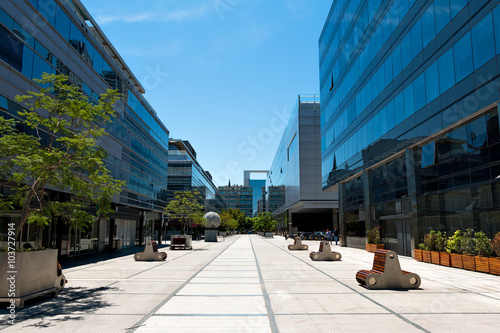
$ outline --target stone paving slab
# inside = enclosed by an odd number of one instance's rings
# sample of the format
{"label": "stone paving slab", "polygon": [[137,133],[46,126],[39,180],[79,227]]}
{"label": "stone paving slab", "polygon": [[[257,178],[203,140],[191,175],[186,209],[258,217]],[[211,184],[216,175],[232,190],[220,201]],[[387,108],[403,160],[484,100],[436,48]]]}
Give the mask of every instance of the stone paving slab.
{"label": "stone paving slab", "polygon": [[310,251],[289,251],[286,246],[294,241],[279,237],[265,239],[255,234],[227,237],[225,242],[211,243],[193,241],[193,251],[170,251],[162,248],[169,254],[165,262],[135,262],[132,255],[141,249],[124,249],[123,253],[101,260],[78,260],[78,264],[63,270],[69,281],[66,289],[56,298],[36,301],[17,311],[17,325],[6,325],[6,310],[0,310],[0,331],[11,332],[222,332],[311,332],[499,332],[500,304],[500,277],[492,275],[418,262],[407,257],[399,257],[402,268],[420,275],[422,282],[419,290],[367,290],[355,281],[355,273],[360,269],[370,269],[373,262],[373,254],[362,250],[331,245],[333,250],[342,253],[342,262],[312,262],[308,252],[318,250],[319,241],[307,241]]}

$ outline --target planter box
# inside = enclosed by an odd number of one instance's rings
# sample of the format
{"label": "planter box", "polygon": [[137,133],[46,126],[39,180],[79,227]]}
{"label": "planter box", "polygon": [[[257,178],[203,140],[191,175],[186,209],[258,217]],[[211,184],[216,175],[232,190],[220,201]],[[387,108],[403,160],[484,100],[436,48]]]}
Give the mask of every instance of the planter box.
{"label": "planter box", "polygon": [[432,262],[431,257],[431,251],[422,250],[423,260],[425,262],[430,263]]}
{"label": "planter box", "polygon": [[489,258],[487,257],[479,256],[475,256],[475,265],[476,271],[481,272],[489,273],[490,272],[489,267]]}
{"label": "planter box", "polygon": [[[25,252],[15,252],[15,258],[10,261],[14,264],[14,268],[7,265],[9,260],[8,253],[4,252],[0,253],[0,278],[2,282],[0,285],[0,302],[9,302],[13,299],[17,307],[22,307],[25,300],[47,294],[51,294],[57,296],[58,291],[64,288],[65,280],[64,275],[57,277],[57,250],[49,249],[49,250]],[[15,287],[10,291],[10,283],[6,283],[12,275],[15,275],[14,283]],[[18,273],[11,273],[13,271]]]}
{"label": "planter box", "polygon": [[462,258],[463,264],[463,268],[468,270],[475,271],[475,256],[469,255],[463,255]]}
{"label": "planter box", "polygon": [[440,265],[446,266],[449,267],[451,266],[451,255],[449,253],[445,252],[440,252]]}
{"label": "planter box", "polygon": [[450,255],[451,259],[451,266],[457,268],[463,268],[462,254],[451,253]]}
{"label": "planter box", "polygon": [[375,251],[380,249],[384,249],[384,244],[370,244],[366,243],[365,247],[366,251],[374,253]]}
{"label": "planter box", "polygon": [[500,257],[490,257],[489,260],[489,266],[490,272],[491,274],[500,275]]}
{"label": "planter box", "polygon": [[436,251],[431,251],[431,261],[434,265],[435,264],[439,265],[440,263],[440,252]]}
{"label": "planter box", "polygon": [[414,251],[415,257],[414,259],[418,261],[423,261],[422,252],[423,251],[419,249],[415,249]]}

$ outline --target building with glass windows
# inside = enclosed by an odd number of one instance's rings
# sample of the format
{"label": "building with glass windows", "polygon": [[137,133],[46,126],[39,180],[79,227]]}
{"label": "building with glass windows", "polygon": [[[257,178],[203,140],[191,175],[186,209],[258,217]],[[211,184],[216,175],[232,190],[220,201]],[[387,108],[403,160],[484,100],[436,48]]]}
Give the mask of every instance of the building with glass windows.
{"label": "building with glass windows", "polygon": [[218,189],[227,205],[228,208],[238,209],[244,213],[246,217],[253,218],[253,201],[252,196],[253,190],[251,186],[247,186],[235,185],[228,184],[227,186],[219,186]]}
{"label": "building with glass windows", "polygon": [[[41,77],[42,73],[61,73],[67,75],[71,83],[81,88],[91,101],[97,102],[98,95],[110,88],[119,90],[123,97],[116,107],[116,116],[107,128],[109,135],[103,139],[103,144],[109,154],[106,161],[113,177],[126,181],[126,186],[120,194],[116,196],[113,203],[115,211],[107,220],[96,221],[93,228],[85,235],[69,228],[64,221],[55,221],[42,230],[36,230],[35,226],[26,226],[22,236],[22,241],[31,242],[36,234],[43,233],[43,246],[59,248],[62,256],[102,250],[107,246],[111,247],[132,246],[141,242],[145,235],[157,235],[155,227],[161,220],[161,212],[166,204],[169,132],[143,96],[145,90],[79,0],[5,0],[0,2],[0,115],[9,118],[19,118],[17,113],[22,107],[15,102],[15,96],[41,88],[32,80]],[[7,221],[15,221],[19,216],[14,213],[0,217],[1,234],[5,232]],[[60,191],[68,200],[72,194]],[[7,187],[2,187],[2,192],[8,191]]]}
{"label": "building with glass windows", "polygon": [[265,187],[266,179],[268,171],[266,170],[244,170],[244,186],[252,186],[252,208],[254,217],[258,215],[259,211],[259,205],[258,201],[262,198],[262,192]]}
{"label": "building with glass windows", "polygon": [[291,114],[270,168],[266,182],[266,209],[271,212],[278,223],[278,232],[309,232],[332,229],[336,221],[338,204],[336,191],[322,191],[321,184],[320,117],[320,110],[319,95],[299,95]]}
{"label": "building with glass windows", "polygon": [[386,247],[408,256],[429,230],[452,232],[458,229],[472,228],[484,231],[489,236],[500,230],[500,143],[498,109],[500,98],[500,1],[468,0],[356,0],[350,1],[334,0],[319,40],[321,105],[322,187],[326,190],[337,190],[339,194],[339,220],[343,246],[364,247],[366,230],[381,225]]}

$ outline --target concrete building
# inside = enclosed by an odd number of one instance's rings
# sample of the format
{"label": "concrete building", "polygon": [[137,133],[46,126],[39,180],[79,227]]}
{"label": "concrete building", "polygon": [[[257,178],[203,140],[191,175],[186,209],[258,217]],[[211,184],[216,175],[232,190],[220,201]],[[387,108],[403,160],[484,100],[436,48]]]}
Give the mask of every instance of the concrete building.
{"label": "concrete building", "polygon": [[253,207],[252,192],[253,190],[251,186],[247,186],[235,185],[228,184],[227,186],[219,186],[218,189],[222,197],[227,204],[229,208],[238,209],[242,211],[245,215],[245,217],[253,217]]}
{"label": "concrete building", "polygon": [[398,0],[391,1],[373,0],[335,0],[332,5],[319,40],[321,105],[322,185],[324,189],[339,191],[340,226],[343,246],[364,247],[367,230],[381,225],[386,247],[409,256],[429,230],[445,231],[449,234],[458,229],[472,228],[484,231],[489,237],[500,230],[500,138],[498,114],[500,77],[500,1]]}
{"label": "concrete building", "polygon": [[336,191],[322,191],[321,184],[320,116],[320,109],[319,96],[313,95],[299,95],[295,106],[283,134],[275,156],[269,171],[266,183],[267,200],[266,207],[274,216],[278,223],[278,232],[286,231],[293,232],[301,231],[308,232],[332,229],[337,217],[338,200]]}

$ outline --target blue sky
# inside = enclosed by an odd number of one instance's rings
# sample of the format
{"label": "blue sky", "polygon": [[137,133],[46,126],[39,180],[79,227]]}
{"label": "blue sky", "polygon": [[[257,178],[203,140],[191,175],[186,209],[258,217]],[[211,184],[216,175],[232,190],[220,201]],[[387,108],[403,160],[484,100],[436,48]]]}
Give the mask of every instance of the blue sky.
{"label": "blue sky", "polygon": [[146,90],[146,98],[170,132],[170,138],[189,140],[196,151],[198,160],[205,170],[212,174],[216,185],[226,185],[229,177],[232,184],[243,184],[243,170],[268,169],[276,152],[287,118],[300,94],[319,94],[318,39],[332,2],[328,0],[151,0],[146,1],[118,0],[81,0],[88,10]]}

